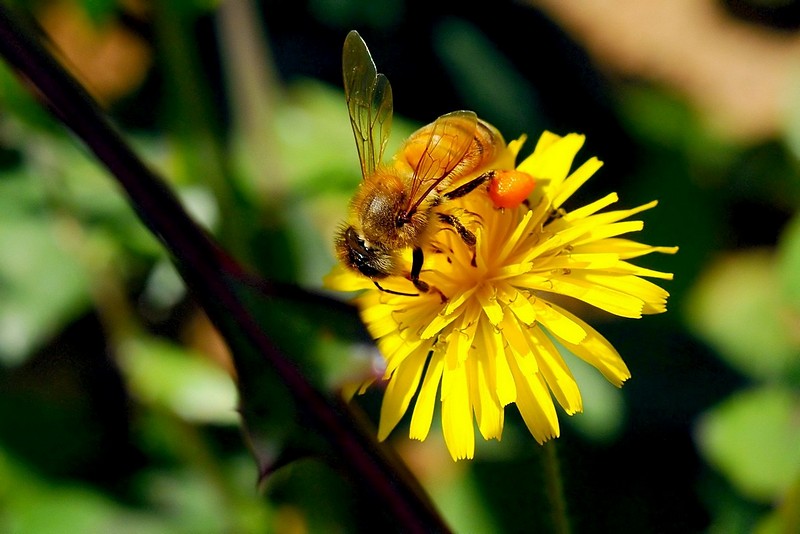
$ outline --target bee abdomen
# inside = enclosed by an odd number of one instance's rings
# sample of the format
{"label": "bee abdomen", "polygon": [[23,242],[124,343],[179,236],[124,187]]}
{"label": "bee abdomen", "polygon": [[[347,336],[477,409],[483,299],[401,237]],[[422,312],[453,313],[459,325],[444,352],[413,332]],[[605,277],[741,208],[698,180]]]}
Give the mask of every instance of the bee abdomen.
{"label": "bee abdomen", "polygon": [[505,147],[505,142],[501,133],[493,126],[482,119],[478,119],[477,127],[473,142],[473,146],[471,150],[475,153],[474,160],[476,169],[492,162]]}

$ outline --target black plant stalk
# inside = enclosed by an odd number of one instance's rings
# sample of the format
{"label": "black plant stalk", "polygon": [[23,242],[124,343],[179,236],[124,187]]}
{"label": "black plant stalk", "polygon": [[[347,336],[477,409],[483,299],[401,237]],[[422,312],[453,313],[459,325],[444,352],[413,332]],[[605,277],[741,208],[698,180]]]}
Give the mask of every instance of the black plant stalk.
{"label": "black plant stalk", "polygon": [[[88,147],[117,180],[144,224],[157,236],[176,261],[187,285],[225,337],[239,335],[259,353],[292,393],[306,423],[313,426],[328,442],[333,456],[380,506],[394,517],[398,530],[406,532],[435,532],[448,530],[420,487],[391,453],[382,448],[353,419],[342,406],[317,391],[291,362],[276,350],[238,295],[225,280],[231,277],[243,278],[251,277],[200,227],[191,219],[167,184],[143,163],[112,125],[97,104],[15,17],[6,6],[0,4],[0,53],[48,109]],[[286,293],[288,288],[264,282],[260,289]],[[303,295],[299,288],[291,288],[291,294]],[[240,331],[230,332],[233,323]]]}

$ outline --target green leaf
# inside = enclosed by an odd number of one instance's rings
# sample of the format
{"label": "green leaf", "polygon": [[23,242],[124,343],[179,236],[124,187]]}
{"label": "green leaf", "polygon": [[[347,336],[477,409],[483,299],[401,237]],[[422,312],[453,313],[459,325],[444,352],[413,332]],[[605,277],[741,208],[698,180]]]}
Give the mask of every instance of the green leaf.
{"label": "green leaf", "polygon": [[767,250],[753,250],[727,255],[710,266],[695,287],[688,303],[688,326],[699,336],[715,348],[723,359],[734,368],[749,376],[762,379],[789,375],[800,367],[800,341],[793,332],[791,321],[787,321],[785,300],[778,281],[774,254]]}
{"label": "green leaf", "polygon": [[13,117],[33,126],[44,129],[54,129],[57,123],[46,113],[32,95],[24,90],[12,70],[4,62],[0,67],[0,106],[3,110],[4,122],[6,117]]}
{"label": "green leaf", "polygon": [[88,281],[80,264],[59,241],[56,228],[46,218],[17,216],[7,213],[0,213],[0,250],[16,252],[0,255],[0,362],[19,364],[35,349],[60,330],[62,326],[85,310],[89,303]]}
{"label": "green leaf", "polygon": [[[45,133],[19,123],[9,126],[14,133],[11,139],[26,157],[10,170],[0,170],[0,273],[0,361],[10,364],[23,362],[29,354],[62,329],[68,322],[87,310],[91,303],[86,258],[90,255],[94,260],[112,261],[128,253],[149,258],[163,256],[163,252],[120,195],[117,187],[110,183],[101,168],[87,159],[67,136]],[[129,260],[128,271],[134,271]]]}
{"label": "green leaf", "polygon": [[780,239],[777,258],[778,266],[778,274],[781,290],[788,304],[792,306],[795,317],[800,320],[800,273],[800,212],[793,218],[786,227]]}
{"label": "green leaf", "polygon": [[621,87],[621,96],[618,101],[622,118],[626,121],[628,129],[635,133],[637,138],[649,139],[665,146],[684,146],[688,132],[687,125],[696,126],[696,118],[684,101],[655,88],[637,85],[630,85]]}
{"label": "green leaf", "polygon": [[715,170],[714,175],[729,168],[733,161],[740,153],[740,148],[708,130],[698,115],[685,101],[659,87],[631,83],[620,87],[617,102],[621,118],[627,128],[636,138],[659,147],[668,147],[688,156],[691,162],[701,168]]}
{"label": "green leaf", "polygon": [[119,534],[153,534],[169,531],[167,522],[153,515],[128,509],[88,486],[58,484],[42,479],[0,449],[0,501],[3,505],[0,509],[0,531],[45,534],[80,534],[88,532],[115,532]]}
{"label": "green leaf", "polygon": [[139,336],[124,343],[118,361],[132,394],[142,402],[165,410],[187,421],[202,423],[236,424],[239,420],[235,382],[220,366],[213,363],[204,356],[168,341]]}
{"label": "green leaf", "polygon": [[82,7],[88,16],[94,23],[99,24],[108,21],[110,17],[116,14],[116,10],[118,6],[117,0],[81,0]]}
{"label": "green leaf", "polygon": [[700,452],[710,464],[720,471],[741,493],[752,499],[766,503],[773,502],[800,476],[800,428],[796,421],[800,412],[800,392],[777,386],[767,386],[737,393],[703,415],[699,421],[696,430],[696,438]]}
{"label": "green leaf", "polygon": [[[787,116],[784,123],[786,127],[785,137],[788,148],[793,152],[795,159],[800,159],[800,102],[795,98],[790,98],[785,101]],[[792,86],[787,88],[787,94],[791,95],[795,95],[800,87],[800,77],[797,72],[794,72],[790,79]]]}

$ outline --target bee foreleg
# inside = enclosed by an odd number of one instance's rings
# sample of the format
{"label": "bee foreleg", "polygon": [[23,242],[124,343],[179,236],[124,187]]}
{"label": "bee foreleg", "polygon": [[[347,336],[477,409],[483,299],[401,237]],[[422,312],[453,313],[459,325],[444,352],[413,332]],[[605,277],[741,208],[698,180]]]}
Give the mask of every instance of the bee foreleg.
{"label": "bee foreleg", "polygon": [[419,278],[422,268],[424,260],[424,254],[421,248],[415,247],[412,253],[412,265],[410,275],[410,280],[419,291],[426,292],[429,290],[429,285]]}
{"label": "bee foreleg", "polygon": [[421,280],[419,276],[421,272],[424,259],[424,255],[422,249],[418,247],[413,249],[412,256],[412,266],[409,278],[416,288],[422,293],[434,292],[439,294],[442,303],[446,303],[448,300],[447,296],[440,290],[436,287],[432,287],[427,283]]}
{"label": "bee foreleg", "polygon": [[419,294],[416,294],[400,292],[388,289],[386,289],[380,285],[377,281],[373,280],[374,285],[381,291],[391,294],[395,295],[404,296],[419,296]]}
{"label": "bee foreleg", "polygon": [[492,170],[482,174],[451,191],[442,195],[443,200],[447,201],[463,197],[494,177],[495,171]]}

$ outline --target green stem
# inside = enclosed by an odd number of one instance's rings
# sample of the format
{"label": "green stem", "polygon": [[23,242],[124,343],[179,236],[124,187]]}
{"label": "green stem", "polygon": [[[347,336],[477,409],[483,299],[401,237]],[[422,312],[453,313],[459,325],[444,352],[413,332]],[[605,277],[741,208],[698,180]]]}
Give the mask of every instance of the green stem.
{"label": "green stem", "polygon": [[554,441],[550,441],[542,446],[543,451],[542,460],[544,475],[545,487],[550,506],[553,531],[558,534],[569,534],[570,528],[567,512],[567,508],[556,445]]}

